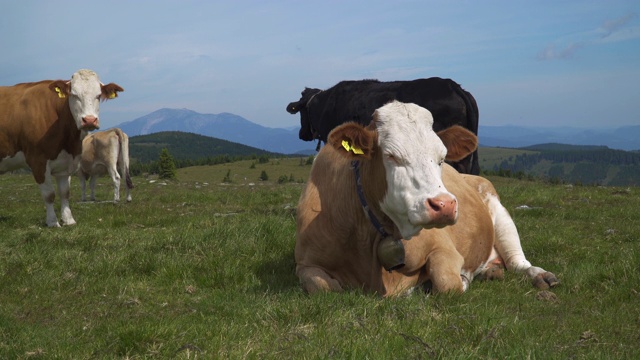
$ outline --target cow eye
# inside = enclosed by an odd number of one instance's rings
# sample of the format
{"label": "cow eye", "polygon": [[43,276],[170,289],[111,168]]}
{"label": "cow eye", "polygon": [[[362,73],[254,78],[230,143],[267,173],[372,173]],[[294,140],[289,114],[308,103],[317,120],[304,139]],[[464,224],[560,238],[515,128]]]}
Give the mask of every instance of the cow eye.
{"label": "cow eye", "polygon": [[388,160],[396,164],[397,165],[401,165],[401,160],[397,157],[391,154],[387,154],[386,157]]}

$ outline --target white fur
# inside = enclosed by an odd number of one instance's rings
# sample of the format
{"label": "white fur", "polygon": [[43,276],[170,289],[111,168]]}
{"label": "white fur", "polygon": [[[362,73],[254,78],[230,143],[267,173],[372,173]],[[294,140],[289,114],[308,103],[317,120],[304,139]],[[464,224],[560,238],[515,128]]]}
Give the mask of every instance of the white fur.
{"label": "white fur", "polygon": [[71,81],[71,91],[68,102],[75,121],[80,130],[82,127],[82,119],[89,116],[99,119],[99,111],[100,97],[102,92],[101,83],[96,73],[90,70],[82,69],[73,74]]}
{"label": "white fur", "polygon": [[417,234],[423,227],[427,226],[430,220],[426,206],[427,199],[435,197],[441,194],[446,194],[456,198],[447,191],[442,181],[442,165],[447,151],[444,145],[432,128],[433,120],[431,113],[427,110],[414,104],[408,104],[397,102],[392,102],[376,110],[376,126],[378,133],[378,143],[383,155],[383,162],[386,172],[387,192],[381,204],[381,208],[394,222],[405,239],[409,239]]}

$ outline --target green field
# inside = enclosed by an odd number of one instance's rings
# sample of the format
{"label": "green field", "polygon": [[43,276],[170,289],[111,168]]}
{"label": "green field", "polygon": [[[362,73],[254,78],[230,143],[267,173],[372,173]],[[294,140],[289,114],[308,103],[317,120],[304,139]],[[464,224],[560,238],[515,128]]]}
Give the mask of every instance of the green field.
{"label": "green field", "polygon": [[495,166],[499,167],[502,162],[505,161],[512,164],[516,156],[523,154],[532,154],[537,152],[535,151],[524,150],[518,149],[507,148],[489,147],[479,147],[478,150],[478,155],[480,167],[483,171],[493,170]]}
{"label": "green field", "polygon": [[[469,359],[633,359],[640,353],[640,227],[637,220],[640,203],[640,188],[566,186],[491,177],[518,226],[528,260],[556,274],[562,283],[550,292],[538,292],[523,275],[507,273],[504,281],[474,282],[464,295],[427,295],[419,291],[404,297],[384,299],[357,291],[309,296],[303,292],[294,273],[295,206],[310,168],[298,159],[283,159],[253,166],[254,161],[178,169],[178,181],[162,181],[152,178],[134,177],[133,202],[112,204],[112,189],[105,177],[99,180],[96,202],[81,203],[78,180],[73,179],[72,210],[78,225],[54,229],[43,227],[45,212],[36,184],[28,174],[0,176],[0,359],[27,359],[395,359],[458,358]],[[278,184],[279,177],[292,177],[296,181]],[[268,181],[257,180],[263,170],[270,176]],[[229,172],[231,183],[222,183]]]}

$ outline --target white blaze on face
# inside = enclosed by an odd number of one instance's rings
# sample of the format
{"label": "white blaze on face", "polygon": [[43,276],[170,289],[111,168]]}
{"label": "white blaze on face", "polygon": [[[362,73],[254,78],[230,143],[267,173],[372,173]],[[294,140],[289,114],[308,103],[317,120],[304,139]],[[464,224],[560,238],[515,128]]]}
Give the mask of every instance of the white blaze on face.
{"label": "white blaze on face", "polygon": [[[457,199],[447,191],[442,181],[442,166],[447,150],[433,129],[433,118],[429,111],[414,104],[392,102],[376,110],[376,126],[378,133],[378,144],[382,152],[387,182],[387,192],[381,204],[381,208],[394,222],[405,239],[409,239],[425,227],[443,226],[453,223],[456,219],[448,219],[444,222],[433,210],[433,199],[437,199],[438,205],[443,198],[442,206],[449,206],[449,216],[457,217]],[[455,211],[450,209],[455,206]]]}
{"label": "white blaze on face", "polygon": [[100,81],[96,73],[90,70],[82,69],[73,74],[70,83],[71,87],[69,99],[69,105],[74,118],[79,129],[88,130],[90,131],[99,128],[99,107],[102,90]]}

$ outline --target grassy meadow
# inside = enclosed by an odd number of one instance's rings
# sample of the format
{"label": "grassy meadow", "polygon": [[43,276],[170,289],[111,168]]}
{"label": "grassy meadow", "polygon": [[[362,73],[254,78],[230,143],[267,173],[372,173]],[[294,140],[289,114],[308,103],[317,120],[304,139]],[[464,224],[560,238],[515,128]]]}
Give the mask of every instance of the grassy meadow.
{"label": "grassy meadow", "polygon": [[[558,185],[491,177],[518,226],[526,256],[533,263],[557,274],[562,284],[546,293],[534,289],[523,275],[506,272],[504,281],[474,282],[464,295],[428,295],[418,291],[403,297],[384,299],[358,291],[310,296],[303,292],[294,273],[295,206],[310,168],[302,159],[282,159],[259,165],[252,161],[179,169],[176,182],[134,176],[133,202],[112,204],[113,190],[106,177],[98,180],[97,202],[80,202],[79,180],[72,179],[72,211],[78,225],[54,229],[44,227],[45,209],[36,185],[29,174],[0,175],[0,359],[416,359],[439,358],[486,359],[615,359],[636,358],[640,352],[640,240],[640,188],[587,187]],[[268,181],[257,180],[263,170],[270,176]],[[295,180],[278,183],[281,176]],[[222,183],[228,173],[232,182]]]}

